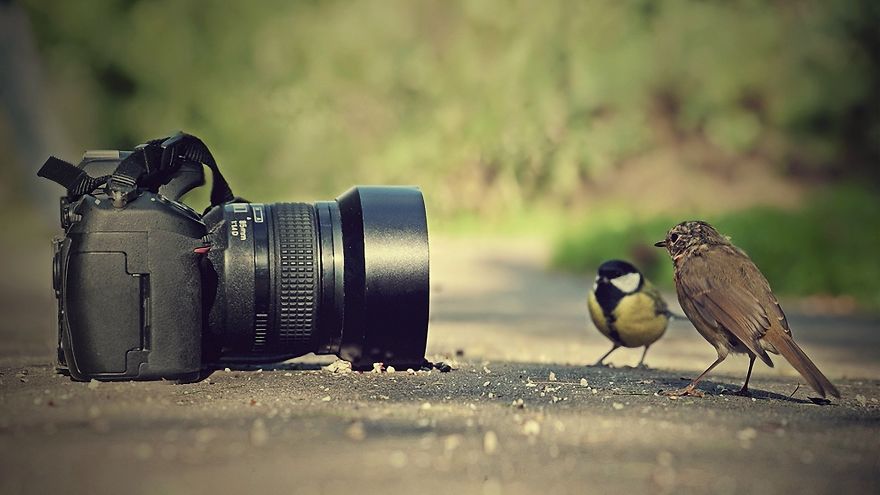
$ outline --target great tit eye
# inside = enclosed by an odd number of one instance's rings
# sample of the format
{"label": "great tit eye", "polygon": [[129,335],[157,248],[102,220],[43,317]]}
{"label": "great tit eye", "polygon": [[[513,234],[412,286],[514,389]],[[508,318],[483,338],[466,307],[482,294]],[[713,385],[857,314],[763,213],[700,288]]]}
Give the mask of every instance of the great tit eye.
{"label": "great tit eye", "polygon": [[670,236],[670,240],[673,244],[674,243],[678,240],[678,236],[679,237],[677,233],[672,233]]}

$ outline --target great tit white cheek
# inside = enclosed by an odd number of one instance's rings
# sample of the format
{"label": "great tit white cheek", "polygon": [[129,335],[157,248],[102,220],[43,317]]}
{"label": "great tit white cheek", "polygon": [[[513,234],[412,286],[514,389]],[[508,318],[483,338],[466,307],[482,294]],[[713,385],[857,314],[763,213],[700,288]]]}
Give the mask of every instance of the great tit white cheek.
{"label": "great tit white cheek", "polygon": [[611,280],[611,283],[622,292],[628,294],[636,291],[640,285],[641,279],[641,275],[638,273],[631,273],[617,277]]}

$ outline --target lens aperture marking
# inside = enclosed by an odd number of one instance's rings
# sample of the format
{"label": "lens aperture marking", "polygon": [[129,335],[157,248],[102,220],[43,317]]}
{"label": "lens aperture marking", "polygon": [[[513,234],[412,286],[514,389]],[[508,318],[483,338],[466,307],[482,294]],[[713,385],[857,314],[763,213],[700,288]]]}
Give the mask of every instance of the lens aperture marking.
{"label": "lens aperture marking", "polygon": [[[267,224],[255,221],[259,210],[262,219],[263,204],[250,204],[253,216],[254,254],[254,338],[252,351],[257,352],[263,352],[268,344],[269,322],[268,318],[271,296],[269,235]],[[249,215],[248,220],[252,219]]]}
{"label": "lens aperture marking", "polygon": [[268,329],[268,313],[255,313],[254,350],[257,351],[261,351],[265,348]]}

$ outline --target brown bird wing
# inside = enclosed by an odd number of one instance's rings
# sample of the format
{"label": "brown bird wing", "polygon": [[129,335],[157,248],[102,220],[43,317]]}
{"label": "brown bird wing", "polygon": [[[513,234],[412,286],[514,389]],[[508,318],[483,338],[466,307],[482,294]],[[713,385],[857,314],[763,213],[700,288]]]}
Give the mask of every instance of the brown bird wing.
{"label": "brown bird wing", "polygon": [[[753,290],[764,285],[769,295],[769,285],[751,261],[743,255],[726,247],[714,247],[689,258],[679,268],[678,282],[680,290],[693,303],[692,307],[702,319],[710,323],[715,323],[730,332],[750,350],[769,366],[773,366],[772,362],[759,341],[771,327],[770,319]],[[758,276],[763,283],[756,284],[747,279]]]}
{"label": "brown bird wing", "polygon": [[733,247],[723,246],[709,249],[689,258],[680,268],[679,289],[693,302],[689,306],[708,322],[714,322],[728,330],[768,365],[773,366],[763,346],[781,354],[809,383],[823,398],[827,393],[840,398],[839,390],[832,384],[793,340],[788,322],[765,277],[745,254]]}

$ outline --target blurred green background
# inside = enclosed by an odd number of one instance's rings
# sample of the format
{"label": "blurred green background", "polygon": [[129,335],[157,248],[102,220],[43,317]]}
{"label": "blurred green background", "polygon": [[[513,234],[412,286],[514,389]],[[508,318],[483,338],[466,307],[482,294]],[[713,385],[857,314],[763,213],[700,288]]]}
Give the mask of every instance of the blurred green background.
{"label": "blurred green background", "polygon": [[715,223],[751,254],[777,290],[834,311],[880,308],[880,195],[880,2],[868,0],[820,1],[419,1],[397,0],[227,2],[186,0],[57,2],[26,0],[0,3],[5,28],[0,63],[4,96],[0,116],[1,221],[21,223],[26,205],[55,204],[32,174],[49,152],[74,160],[85,148],[127,148],[179,128],[207,141],[237,194],[262,201],[327,199],[356,183],[419,184],[428,199],[432,235],[540,235],[553,244],[555,268],[590,273],[604,258],[632,258],[662,285],[671,286],[669,261],[649,245],[680,220],[700,217]]}

